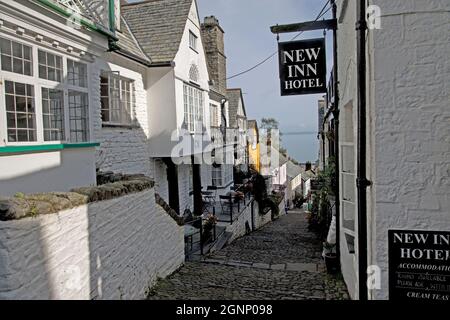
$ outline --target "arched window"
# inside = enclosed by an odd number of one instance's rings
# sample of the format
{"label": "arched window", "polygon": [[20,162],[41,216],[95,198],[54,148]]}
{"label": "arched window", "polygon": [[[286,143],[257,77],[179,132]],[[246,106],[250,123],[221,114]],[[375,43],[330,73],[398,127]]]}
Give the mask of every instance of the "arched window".
{"label": "arched window", "polygon": [[199,74],[198,67],[196,65],[192,64],[190,68],[189,75],[189,79],[193,82],[197,83],[199,80]]}

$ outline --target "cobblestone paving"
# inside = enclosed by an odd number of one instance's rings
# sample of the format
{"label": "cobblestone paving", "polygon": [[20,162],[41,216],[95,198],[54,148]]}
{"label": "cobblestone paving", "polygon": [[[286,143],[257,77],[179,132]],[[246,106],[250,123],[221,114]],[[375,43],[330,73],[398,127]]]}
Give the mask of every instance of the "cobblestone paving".
{"label": "cobblestone paving", "polygon": [[192,300],[203,299],[221,299],[228,300],[237,299],[252,300],[277,299],[298,300],[326,300],[348,299],[347,291],[343,282],[339,276],[331,276],[326,273],[324,264],[321,258],[321,246],[314,234],[308,231],[303,212],[292,210],[289,214],[253,233],[240,239],[201,262],[188,262],[176,273],[164,280],[158,282],[157,286],[150,292],[149,299],[188,299]]}

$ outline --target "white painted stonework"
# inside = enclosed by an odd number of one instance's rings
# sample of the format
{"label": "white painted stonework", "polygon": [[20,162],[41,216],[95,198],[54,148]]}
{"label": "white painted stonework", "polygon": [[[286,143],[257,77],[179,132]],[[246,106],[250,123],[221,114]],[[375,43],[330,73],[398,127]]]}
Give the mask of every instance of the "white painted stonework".
{"label": "white painted stonework", "polygon": [[[246,225],[247,223],[251,231],[255,231],[261,228],[272,221],[271,216],[271,211],[270,211],[264,215],[259,214],[259,207],[257,202],[253,200],[253,217],[252,214],[252,204],[248,202],[246,208],[242,210],[241,208],[242,212],[237,219],[231,224],[220,223],[218,224],[226,226],[226,231],[232,233],[229,243],[245,235],[247,230]],[[285,215],[285,201],[283,200],[279,205],[279,216]]]}
{"label": "white painted stonework", "polygon": [[69,191],[73,188],[79,187],[92,186],[96,185],[95,160],[95,147],[86,148],[66,149],[47,152],[40,152],[25,154],[0,155],[0,192],[0,196],[11,196],[19,192],[25,193],[44,192]]}
{"label": "white painted stonework", "polygon": [[164,278],[173,272],[184,263],[184,240],[183,229],[160,207],[155,204],[154,189],[111,200],[93,203],[53,214],[0,223],[0,299],[143,299],[149,287],[155,284],[158,277]]}
{"label": "white painted stonework", "polygon": [[[144,84],[146,72],[144,67],[128,59],[123,58],[116,54],[112,53],[104,54],[102,58],[97,59],[95,66],[92,70],[92,83],[91,90],[92,102],[91,107],[94,111],[94,127],[95,141],[102,143],[97,152],[96,167],[102,171],[110,171],[129,174],[144,174],[151,177],[153,175],[149,149],[149,122],[147,102],[147,92]],[[114,72],[122,77],[133,81],[135,89],[133,114],[135,118],[134,124],[130,127],[122,126],[108,127],[102,126],[101,116],[100,93],[100,76],[101,72]]]}
{"label": "white painted stonework", "polygon": [[[450,110],[449,106],[450,96],[448,58],[450,54],[449,30],[450,12],[450,1],[432,1],[372,0],[368,4],[379,6],[382,14],[380,30],[375,29],[368,32],[367,48],[368,54],[368,134],[367,145],[368,149],[367,164],[368,179],[374,183],[368,190],[368,265],[377,265],[381,270],[381,288],[369,291],[369,299],[388,299],[388,229],[449,231],[450,227],[449,209],[450,205]],[[340,131],[341,143],[350,142],[346,137],[352,137],[356,143],[357,131],[356,112],[357,104],[356,75],[356,35],[355,31],[356,13],[355,1],[346,1],[348,5],[344,16],[341,3],[337,1],[340,20],[338,35],[341,107]],[[341,235],[342,271],[352,298],[358,299],[357,274],[358,267],[357,226],[356,222],[354,232],[343,230],[347,233],[355,235],[356,254],[349,253],[344,234]],[[356,211],[343,210],[341,205],[341,217],[355,218]],[[354,109],[346,114],[346,107]],[[344,164],[351,164],[348,159]]]}

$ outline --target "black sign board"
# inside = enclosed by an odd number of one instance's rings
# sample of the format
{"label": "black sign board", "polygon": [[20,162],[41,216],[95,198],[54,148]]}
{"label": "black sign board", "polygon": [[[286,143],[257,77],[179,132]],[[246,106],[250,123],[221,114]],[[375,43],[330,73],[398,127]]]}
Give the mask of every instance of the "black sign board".
{"label": "black sign board", "polygon": [[389,230],[389,296],[390,300],[425,300],[439,302],[450,302],[450,232],[426,231]]}
{"label": "black sign board", "polygon": [[299,95],[325,93],[327,92],[326,83],[327,68],[326,67],[326,50],[324,38],[315,39],[287,42],[279,43],[279,66],[280,70],[281,96],[294,95]]}

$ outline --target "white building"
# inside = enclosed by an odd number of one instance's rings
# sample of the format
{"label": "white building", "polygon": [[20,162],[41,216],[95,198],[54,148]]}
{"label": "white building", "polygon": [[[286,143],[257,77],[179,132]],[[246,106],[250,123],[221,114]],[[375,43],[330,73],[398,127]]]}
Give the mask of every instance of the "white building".
{"label": "white building", "polygon": [[[168,201],[172,208],[181,213],[186,209],[194,209],[194,187],[198,186],[198,195],[201,187],[201,166],[205,145],[209,145],[210,139],[209,89],[209,78],[202,40],[196,0],[163,0],[132,3],[122,6],[122,13],[133,35],[151,62],[147,69],[145,85],[147,94],[149,137],[149,155],[153,160],[153,172],[157,186],[157,191]],[[193,166],[193,161],[198,163]]]}
{"label": "white building", "polygon": [[234,140],[234,156],[235,172],[248,172],[248,156],[247,133],[247,118],[242,89],[238,88],[233,88],[231,89],[227,89],[227,95],[229,102],[229,114],[230,122],[229,126],[230,128],[229,132],[230,136],[226,139],[230,142]]}
{"label": "white building", "polygon": [[[340,112],[339,140],[340,176],[340,247],[342,271],[352,298],[357,299],[367,294],[369,299],[389,299],[389,282],[388,231],[392,229],[450,231],[450,217],[448,213],[450,205],[449,161],[450,155],[450,110],[449,106],[450,96],[448,58],[450,54],[449,28],[450,14],[450,2],[368,0],[367,5],[377,5],[381,10],[380,25],[362,31],[366,34],[365,56],[357,56],[357,34],[355,25],[359,19],[357,4],[365,1],[338,1],[338,48]],[[367,198],[365,211],[358,210],[358,187],[356,183],[358,176],[358,124],[365,126],[367,139],[363,142],[366,146],[365,163],[359,163],[366,171],[366,178],[372,183],[363,194]],[[367,59],[366,78],[361,81],[367,84],[367,104],[362,106],[366,111],[366,121],[358,123],[358,61],[362,58]],[[379,286],[365,287],[367,266],[378,266]],[[362,216],[367,223],[357,223]]]}
{"label": "white building", "polygon": [[218,193],[226,193],[230,188],[233,183],[234,153],[234,143],[226,138],[232,131],[230,124],[229,102],[227,96],[227,72],[224,38],[224,31],[220,25],[218,19],[213,16],[205,17],[204,23],[201,24],[202,38],[205,50],[210,78],[209,106],[210,114],[211,135],[213,144],[213,165],[209,166],[206,165],[202,167],[202,171],[203,181],[208,182],[207,186],[211,186],[221,191]]}
{"label": "white building", "polygon": [[114,39],[115,20],[110,18],[108,1],[99,2],[100,6],[88,12],[74,5],[61,1],[1,1],[0,6],[0,69],[0,165],[2,169],[0,175],[0,194],[7,195],[23,192],[67,191],[74,187],[96,185],[95,162],[95,148],[98,144],[95,138],[96,126],[96,110],[94,106],[97,98],[90,85],[98,80],[96,73],[97,59],[109,48],[108,41]]}

